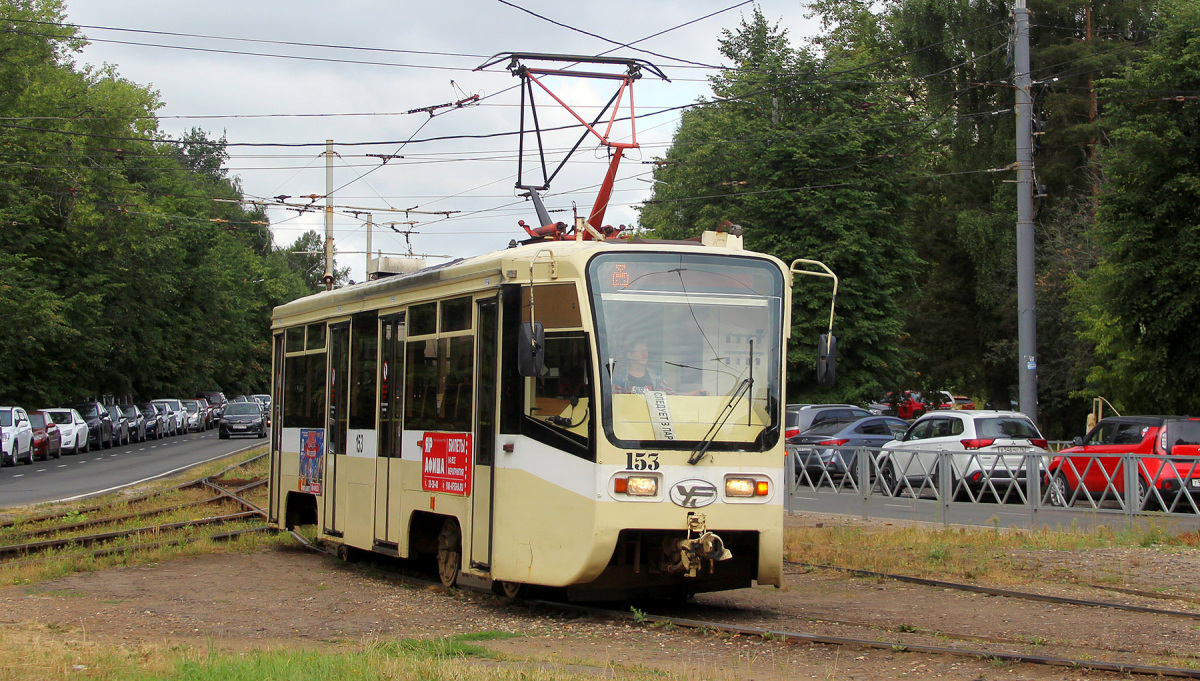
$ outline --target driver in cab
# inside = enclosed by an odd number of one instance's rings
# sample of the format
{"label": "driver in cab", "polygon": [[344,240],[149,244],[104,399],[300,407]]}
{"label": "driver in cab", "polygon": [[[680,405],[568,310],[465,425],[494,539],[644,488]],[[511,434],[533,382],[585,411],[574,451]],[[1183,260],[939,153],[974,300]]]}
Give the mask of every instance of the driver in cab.
{"label": "driver in cab", "polygon": [[[669,394],[678,394],[663,378],[660,374],[649,367],[649,352],[647,343],[639,341],[632,344],[627,350],[624,362],[618,365],[611,375],[612,391],[617,394],[643,394],[648,391],[659,391]],[[695,390],[684,394],[691,395],[708,395],[707,391]]]}

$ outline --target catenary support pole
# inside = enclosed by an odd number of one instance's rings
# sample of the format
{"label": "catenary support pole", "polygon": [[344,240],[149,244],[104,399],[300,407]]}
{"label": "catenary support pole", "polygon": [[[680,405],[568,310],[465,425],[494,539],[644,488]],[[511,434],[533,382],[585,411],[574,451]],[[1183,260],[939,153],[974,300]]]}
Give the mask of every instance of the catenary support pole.
{"label": "catenary support pole", "polygon": [[326,160],[326,178],[327,190],[325,200],[325,270],[323,279],[327,290],[331,290],[333,286],[333,273],[334,269],[333,256],[333,207],[332,203],[333,181],[333,140],[327,139],[327,146],[325,154]]}
{"label": "catenary support pole", "polygon": [[1035,251],[1033,213],[1033,179],[1029,15],[1025,0],[1016,0],[1014,11],[1015,30],[1014,75],[1016,98],[1017,231],[1016,236],[1017,260],[1018,344],[1019,366],[1019,410],[1037,423],[1036,297],[1035,280]]}

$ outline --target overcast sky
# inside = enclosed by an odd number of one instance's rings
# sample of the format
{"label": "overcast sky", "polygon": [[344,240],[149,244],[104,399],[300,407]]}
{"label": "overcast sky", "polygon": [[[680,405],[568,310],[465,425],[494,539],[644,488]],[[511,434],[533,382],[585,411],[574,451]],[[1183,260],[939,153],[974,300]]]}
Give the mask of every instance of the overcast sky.
{"label": "overcast sky", "polygon": [[[613,55],[644,59],[660,67],[672,81],[667,84],[647,74],[635,85],[638,149],[623,161],[605,223],[616,225],[637,222],[634,207],[649,196],[650,160],[664,154],[678,122],[678,112],[651,116],[656,110],[687,104],[708,93],[705,77],[715,72],[676,61],[729,65],[717,52],[718,36],[753,11],[749,3],[695,22],[737,4],[737,0],[615,0],[587,3],[535,0],[442,0],[438,2],[354,2],[189,0],[152,3],[123,0],[66,0],[68,18],[93,42],[78,59],[82,63],[113,63],[123,77],[159,91],[162,132],[176,137],[196,125],[231,143],[313,144],[302,148],[231,146],[228,166],[248,197],[326,195],[324,140],[334,139],[334,206],[371,208],[375,224],[372,249],[399,255],[409,249],[404,237],[390,228],[409,230],[413,253],[461,257],[506,247],[510,239],[524,237],[516,221],[537,222],[531,204],[516,196],[517,138],[420,141],[458,135],[480,135],[518,130],[520,115],[518,81],[500,65],[483,72],[472,71],[489,56],[506,52],[600,54],[616,45],[547,21],[551,20],[624,44],[694,21],[634,46],[663,56],[622,48]],[[570,223],[572,203],[586,216],[608,164],[605,152],[589,137],[552,185],[545,199],[555,218]],[[364,279],[367,216],[354,217],[339,207],[333,225],[339,265],[351,265],[351,279]],[[553,91],[589,119],[616,90],[612,81],[553,78],[545,80]],[[815,32],[803,0],[763,0],[758,3],[767,19],[787,29],[794,46]],[[307,229],[324,230],[324,215],[271,208],[269,214],[277,243],[288,244]],[[544,128],[573,121],[540,91],[538,113]],[[439,110],[439,116],[404,111],[461,100],[472,94],[484,99],[478,106]],[[554,165],[580,133],[547,135]],[[541,176],[533,157],[526,157],[526,182],[537,183]],[[374,50],[267,44],[261,40],[365,48]],[[108,29],[126,29],[213,36],[198,38]],[[458,211],[447,216],[382,210]],[[628,125],[615,129],[613,139],[628,141]],[[404,156],[384,164],[367,154]],[[228,52],[299,56],[307,60]]]}

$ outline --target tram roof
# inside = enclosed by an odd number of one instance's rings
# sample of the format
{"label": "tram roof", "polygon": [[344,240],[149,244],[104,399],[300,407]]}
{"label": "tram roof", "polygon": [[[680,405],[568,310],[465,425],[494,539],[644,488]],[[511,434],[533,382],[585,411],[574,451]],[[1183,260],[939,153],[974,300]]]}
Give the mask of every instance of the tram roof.
{"label": "tram roof", "polygon": [[549,262],[542,254],[549,251],[556,261],[572,261],[580,264],[596,252],[621,250],[719,253],[776,259],[769,255],[741,250],[740,245],[729,247],[706,245],[696,240],[656,240],[635,238],[629,239],[531,242],[500,250],[429,266],[411,273],[391,275],[310,295],[276,307],[272,315],[274,329],[285,325],[282,318],[310,317],[316,313],[326,317],[330,308],[337,307],[350,314],[360,309],[371,309],[378,306],[368,304],[369,300],[388,294],[407,293],[427,288],[433,288],[470,278],[499,277],[495,284],[529,282],[529,267],[534,261]]}

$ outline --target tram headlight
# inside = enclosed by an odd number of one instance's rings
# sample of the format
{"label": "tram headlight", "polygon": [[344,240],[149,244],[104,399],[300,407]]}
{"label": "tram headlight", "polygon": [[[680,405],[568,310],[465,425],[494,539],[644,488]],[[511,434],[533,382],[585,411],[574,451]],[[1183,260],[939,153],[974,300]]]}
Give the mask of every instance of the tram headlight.
{"label": "tram headlight", "polygon": [[632,496],[657,496],[658,492],[658,478],[650,476],[631,476],[615,478],[614,485],[614,492],[621,494],[626,494]]}
{"label": "tram headlight", "polygon": [[768,496],[770,491],[769,481],[752,478],[734,477],[726,478],[726,497],[745,497]]}

